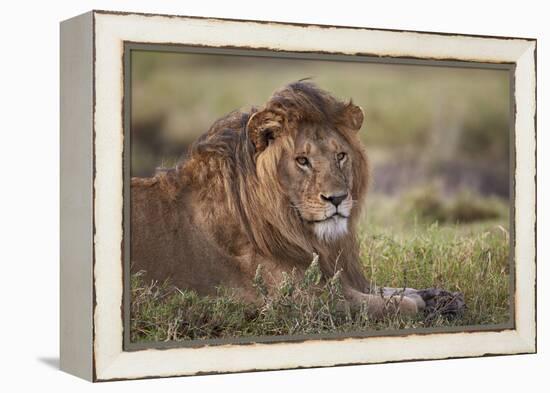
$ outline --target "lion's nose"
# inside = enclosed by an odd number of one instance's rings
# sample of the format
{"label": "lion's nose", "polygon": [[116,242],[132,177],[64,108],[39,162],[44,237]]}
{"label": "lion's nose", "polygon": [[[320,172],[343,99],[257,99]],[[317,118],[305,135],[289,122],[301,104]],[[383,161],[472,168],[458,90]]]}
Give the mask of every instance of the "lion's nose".
{"label": "lion's nose", "polygon": [[346,193],[344,194],[336,195],[332,195],[326,196],[322,194],[321,195],[321,199],[327,201],[331,203],[336,207],[338,207],[341,203],[343,201],[348,197],[348,194]]}

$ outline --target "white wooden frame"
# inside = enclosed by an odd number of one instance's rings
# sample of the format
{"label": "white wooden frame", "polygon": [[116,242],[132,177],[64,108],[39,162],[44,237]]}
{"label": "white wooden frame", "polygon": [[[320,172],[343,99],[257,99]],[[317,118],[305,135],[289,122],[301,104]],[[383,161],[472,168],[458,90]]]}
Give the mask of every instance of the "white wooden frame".
{"label": "white wooden frame", "polygon": [[[536,221],[536,94],[536,40],[530,39],[489,37],[273,23],[93,11],[62,23],[61,30],[61,369],[92,381],[241,371],[330,366],[334,365],[503,354],[531,353],[536,351],[536,266],[535,243]],[[124,352],[122,303],[123,285],[123,93],[123,55],[125,42],[162,43],[216,47],[257,48],[279,51],[336,53],[351,55],[361,54],[391,58],[438,59],[469,62],[514,63],[515,133],[514,213],[515,241],[515,319],[513,328],[497,331],[440,333],[391,337],[350,338],[335,340],[310,340],[300,343],[262,343],[193,348],[149,349]]]}

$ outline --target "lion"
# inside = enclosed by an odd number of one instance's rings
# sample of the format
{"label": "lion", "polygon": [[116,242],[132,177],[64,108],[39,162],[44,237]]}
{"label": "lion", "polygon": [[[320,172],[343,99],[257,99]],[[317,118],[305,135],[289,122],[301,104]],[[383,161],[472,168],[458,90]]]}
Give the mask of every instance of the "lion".
{"label": "lion", "polygon": [[[191,289],[202,295],[215,295],[217,287],[231,288],[243,301],[258,302],[258,292],[253,286],[253,278],[261,265],[266,286],[273,290],[286,272],[294,271],[303,275],[316,253],[324,278],[329,278],[340,270],[343,293],[349,304],[365,306],[368,314],[374,318],[380,318],[391,312],[412,316],[422,311],[438,297],[450,294],[446,291],[384,288],[374,289],[365,276],[361,265],[356,230],[369,182],[369,166],[365,149],[358,135],[364,120],[363,110],[351,101],[341,101],[309,81],[302,80],[288,85],[276,91],[263,107],[255,107],[248,111],[235,111],[218,120],[191,145],[188,155],[173,168],[160,171],[152,178],[132,178],[131,183],[131,263],[133,271],[144,271],[147,280],[168,280],[181,289]],[[457,309],[462,306],[459,299],[453,307]]]}

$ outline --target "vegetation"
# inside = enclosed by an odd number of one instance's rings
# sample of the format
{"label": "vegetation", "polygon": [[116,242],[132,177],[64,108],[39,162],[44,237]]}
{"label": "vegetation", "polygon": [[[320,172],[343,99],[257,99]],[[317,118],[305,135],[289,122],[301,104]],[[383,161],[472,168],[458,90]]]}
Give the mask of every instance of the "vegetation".
{"label": "vegetation", "polygon": [[452,198],[446,199],[442,196],[442,191],[433,186],[426,186],[428,187],[418,188],[407,194],[405,203],[408,203],[410,211],[415,212],[423,220],[429,222],[452,223],[460,224],[493,219],[506,216],[507,212],[508,206],[501,198],[495,197],[488,197],[482,198],[467,190],[462,190],[454,195]]}

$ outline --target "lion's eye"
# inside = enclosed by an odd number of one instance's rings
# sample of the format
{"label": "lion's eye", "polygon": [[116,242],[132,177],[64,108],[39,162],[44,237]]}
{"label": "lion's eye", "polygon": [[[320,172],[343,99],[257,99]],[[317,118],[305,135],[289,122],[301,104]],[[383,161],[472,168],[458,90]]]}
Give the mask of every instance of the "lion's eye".
{"label": "lion's eye", "polygon": [[296,162],[301,166],[305,166],[309,165],[309,160],[305,157],[301,156],[296,158]]}
{"label": "lion's eye", "polygon": [[346,157],[346,153],[342,152],[341,152],[337,154],[337,157],[338,161],[343,161]]}

